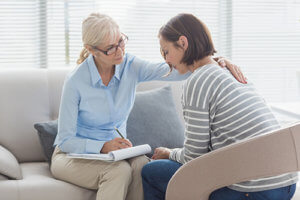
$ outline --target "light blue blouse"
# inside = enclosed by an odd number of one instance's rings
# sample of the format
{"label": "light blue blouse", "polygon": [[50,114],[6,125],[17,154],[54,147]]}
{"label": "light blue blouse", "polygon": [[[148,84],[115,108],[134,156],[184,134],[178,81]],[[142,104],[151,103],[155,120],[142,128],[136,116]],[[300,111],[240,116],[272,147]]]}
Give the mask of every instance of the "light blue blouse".
{"label": "light blue blouse", "polygon": [[81,64],[71,72],[67,76],[64,83],[61,101],[58,123],[58,133],[54,145],[58,145],[63,152],[82,153],[99,153],[105,142],[120,136],[114,131],[114,127],[118,128],[122,134],[126,137],[126,123],[134,102],[137,84],[141,82],[154,80],[177,81],[186,79],[190,74],[181,75],[175,70],[167,77],[161,77],[169,71],[169,66],[165,63],[154,63],[143,60],[130,54],[126,53],[123,62],[115,67],[115,73],[107,87],[103,84],[92,55],[91,55]]}

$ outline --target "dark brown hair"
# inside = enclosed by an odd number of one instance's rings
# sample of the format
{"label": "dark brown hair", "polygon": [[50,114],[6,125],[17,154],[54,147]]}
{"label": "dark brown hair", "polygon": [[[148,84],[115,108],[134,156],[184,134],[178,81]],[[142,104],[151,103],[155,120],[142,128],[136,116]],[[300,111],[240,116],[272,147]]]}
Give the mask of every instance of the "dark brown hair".
{"label": "dark brown hair", "polygon": [[216,53],[209,30],[208,29],[205,24],[192,14],[187,14],[183,13],[176,16],[170,19],[165,25],[160,28],[159,32],[159,36],[162,36],[166,41],[173,42],[174,46],[180,48],[176,42],[178,41],[180,36],[185,36],[188,41],[188,47],[185,53],[181,62],[191,66],[195,61],[196,61],[210,55],[214,55]]}

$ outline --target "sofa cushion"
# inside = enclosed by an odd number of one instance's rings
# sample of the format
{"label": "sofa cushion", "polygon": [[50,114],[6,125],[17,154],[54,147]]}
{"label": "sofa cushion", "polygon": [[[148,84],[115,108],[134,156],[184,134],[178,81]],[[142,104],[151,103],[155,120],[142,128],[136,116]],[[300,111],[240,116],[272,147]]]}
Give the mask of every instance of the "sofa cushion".
{"label": "sofa cushion", "polygon": [[54,149],[53,145],[57,134],[57,120],[47,122],[39,123],[34,124],[34,127],[38,132],[39,137],[41,145],[42,145],[46,161],[50,164],[51,164],[51,159]]}
{"label": "sofa cushion", "polygon": [[27,162],[20,164],[23,173],[23,177],[22,181],[11,180],[9,181],[0,181],[0,199],[3,200],[96,200],[96,190],[91,190],[83,188],[67,182],[55,179],[52,175],[46,162]]}
{"label": "sofa cushion", "polygon": [[22,179],[22,175],[20,166],[17,160],[13,154],[5,148],[4,147],[0,145],[0,174],[5,176],[2,176],[3,177],[7,177],[11,179],[15,179],[19,180]]}
{"label": "sofa cushion", "polygon": [[[151,157],[155,148],[162,146],[172,148],[182,147],[184,138],[184,128],[177,113],[173,99],[171,87],[169,85],[164,87],[152,90],[139,92],[136,93],[136,97],[133,108],[129,116],[127,123],[127,137],[134,145],[149,144],[153,151],[147,155]],[[52,154],[54,150],[53,144],[57,133],[57,120],[48,122],[35,124],[34,126],[37,130],[42,144],[47,161],[50,163]]]}
{"label": "sofa cushion", "polygon": [[152,152],[147,156],[151,157],[153,153],[154,149],[161,146],[171,148],[182,147],[184,139],[184,128],[178,115],[176,110],[174,101],[173,99],[171,87],[169,85],[164,87],[152,90],[145,91],[137,93],[133,108],[129,116],[127,123],[127,136],[130,141],[135,145],[143,144],[148,143],[152,148]]}

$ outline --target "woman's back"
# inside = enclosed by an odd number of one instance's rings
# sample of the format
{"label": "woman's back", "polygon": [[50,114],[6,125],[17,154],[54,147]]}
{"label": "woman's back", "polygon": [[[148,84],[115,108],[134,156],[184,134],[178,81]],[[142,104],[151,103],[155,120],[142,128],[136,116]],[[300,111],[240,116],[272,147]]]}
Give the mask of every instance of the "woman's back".
{"label": "woman's back", "polygon": [[[256,91],[252,84],[245,85],[240,83],[227,71],[220,69],[216,65],[210,64],[199,68],[195,70],[192,76],[185,82],[182,102],[183,102],[184,117],[186,122],[186,135],[187,139],[185,143],[185,148],[186,160],[197,157],[205,151],[211,151],[245,139],[260,135],[280,127],[276,119],[262,97]],[[250,181],[230,186],[233,189],[250,192],[248,191],[257,190],[259,186],[263,190],[271,188],[277,184],[281,186],[289,185],[295,182],[296,174],[288,174],[272,178]],[[206,137],[204,133],[209,133]],[[199,147],[196,150],[195,146]]]}
{"label": "woman's back", "polygon": [[212,149],[216,149],[230,144],[237,141],[265,133],[271,130],[280,128],[279,124],[262,97],[257,92],[251,83],[245,84],[240,83],[227,71],[220,69],[215,65],[206,65],[195,71],[193,77],[186,82],[190,89],[185,89],[185,96],[189,106],[193,106],[200,111],[209,111],[210,132],[212,141]]}

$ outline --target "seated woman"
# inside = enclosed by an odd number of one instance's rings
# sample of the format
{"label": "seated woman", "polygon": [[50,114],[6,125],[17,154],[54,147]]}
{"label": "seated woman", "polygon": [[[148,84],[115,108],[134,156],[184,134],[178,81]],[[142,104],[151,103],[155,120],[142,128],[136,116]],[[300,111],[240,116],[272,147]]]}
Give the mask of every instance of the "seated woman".
{"label": "seated woman", "polygon": [[[171,19],[168,23],[161,28],[159,32],[159,37],[162,55],[170,67],[170,72],[174,68],[181,74],[191,71],[192,75],[184,82],[182,101],[184,120],[185,118],[185,140],[183,148],[174,149],[170,149],[162,147],[156,149],[153,156],[154,161],[149,163],[143,167],[142,172],[144,194],[145,200],[153,200],[164,199],[167,185],[173,174],[185,163],[202,155],[219,148],[229,145],[238,141],[253,137],[278,128],[280,127],[277,121],[266,104],[264,100],[255,90],[252,84],[241,84],[227,71],[220,69],[212,57],[216,51],[213,44],[210,33],[204,23],[191,14],[179,14]],[[258,180],[251,180],[226,187],[214,191],[210,196],[210,200],[240,200],[244,199],[267,200],[271,199],[276,200],[291,199],[295,191],[295,186],[298,178],[296,173],[290,173],[272,177],[262,178]]]}

